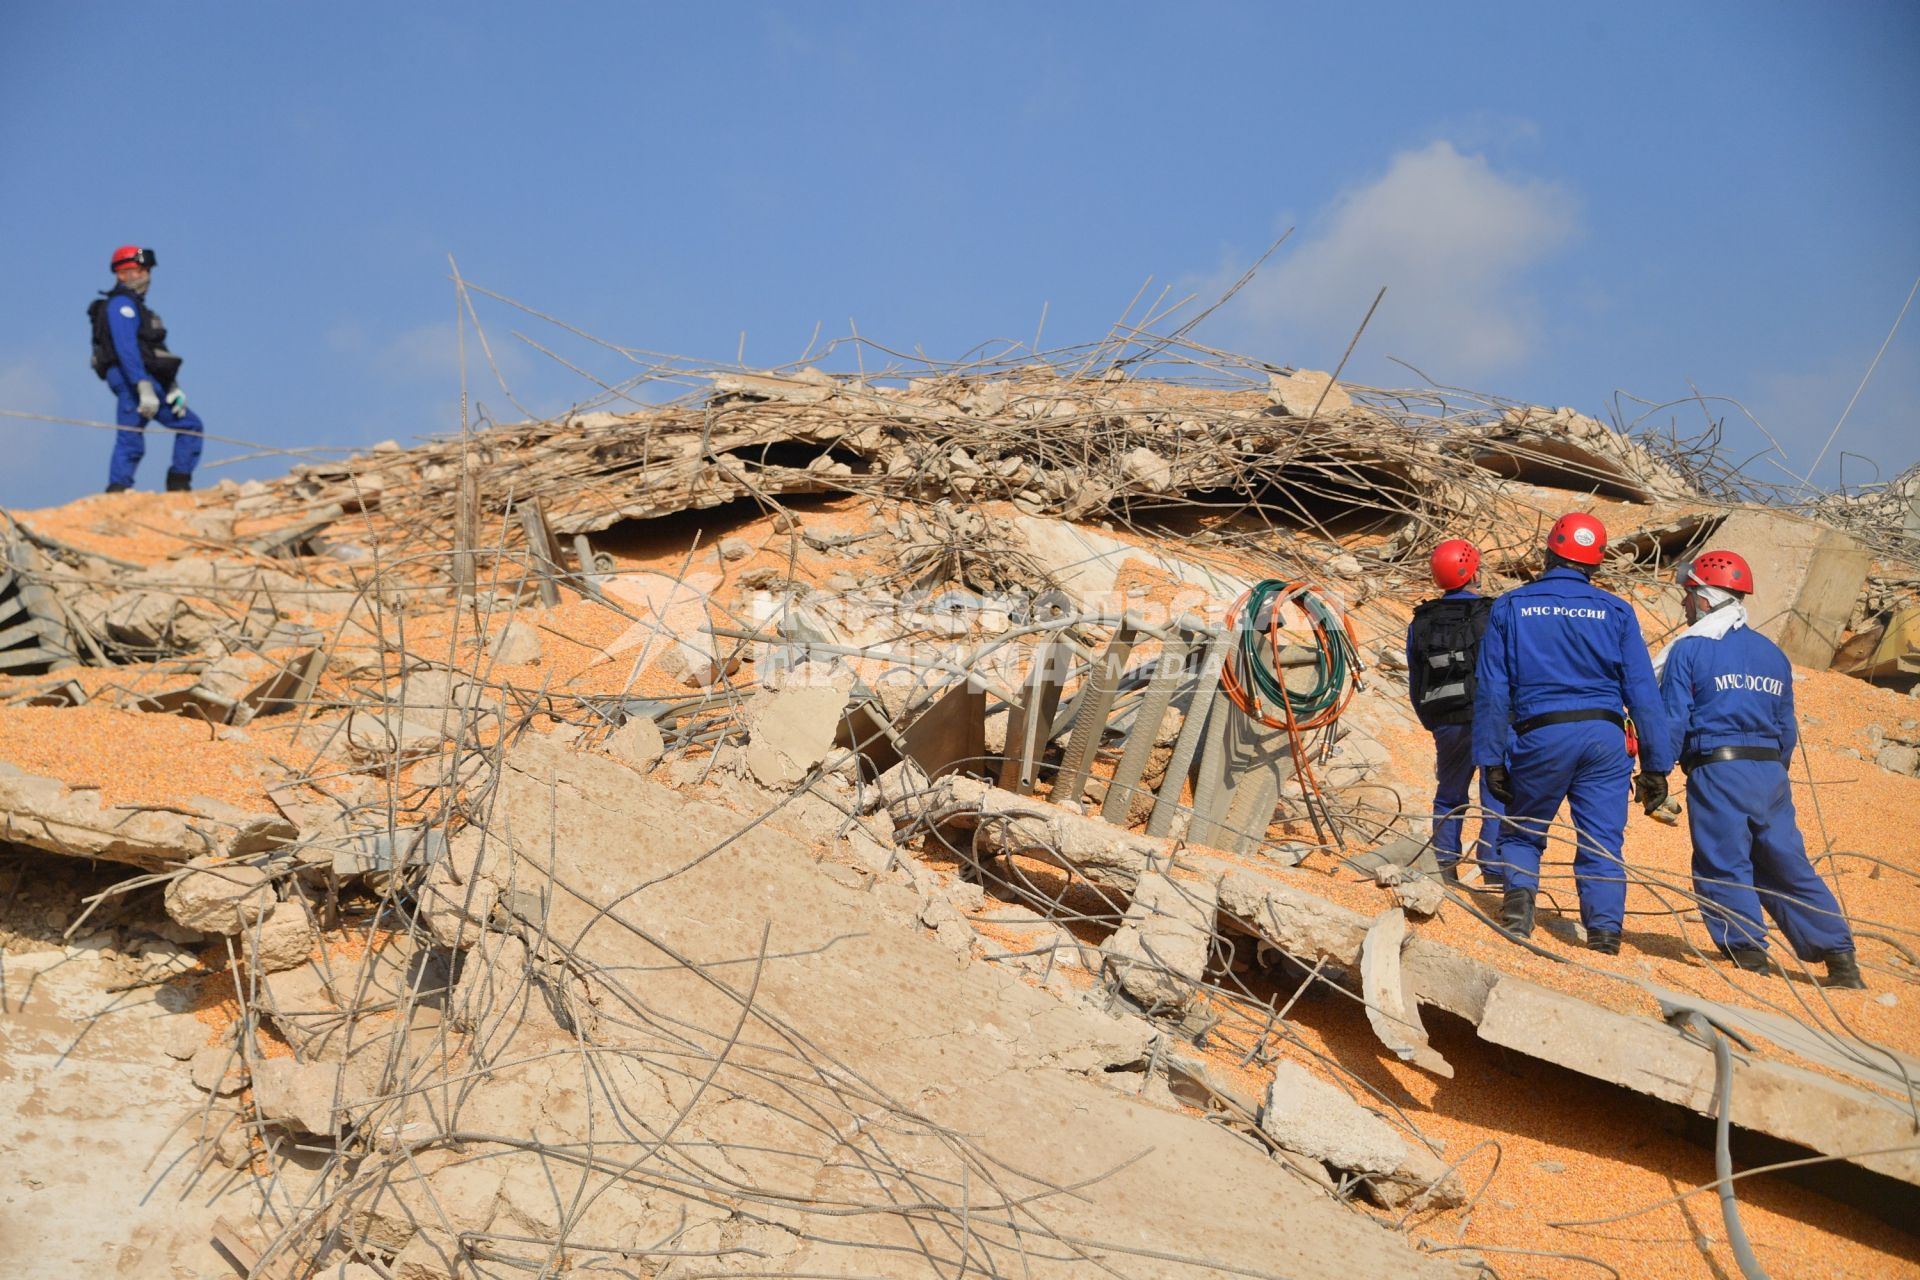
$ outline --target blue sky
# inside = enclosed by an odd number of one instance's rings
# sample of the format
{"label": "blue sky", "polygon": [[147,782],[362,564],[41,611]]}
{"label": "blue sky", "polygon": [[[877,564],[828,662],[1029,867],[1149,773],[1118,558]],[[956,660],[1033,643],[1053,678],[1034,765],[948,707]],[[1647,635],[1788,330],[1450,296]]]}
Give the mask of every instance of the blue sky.
{"label": "blue sky", "polygon": [[[459,421],[450,252],[467,277],[621,345],[731,362],[779,363],[847,330],[945,359],[995,337],[1031,338],[1046,307],[1045,346],[1097,339],[1143,283],[1214,295],[1289,225],[1296,229],[1252,287],[1197,331],[1203,340],[1287,364],[1331,368],[1380,285],[1389,292],[1347,370],[1359,382],[1408,386],[1414,375],[1606,416],[1617,389],[1658,403],[1700,392],[1741,401],[1804,469],[1836,422],[1920,272],[1920,6],[1860,4],[1371,5],[1187,4],[747,5],[9,5],[0,20],[0,409],[110,421],[111,398],[87,368],[84,312],[116,243],[152,244],[161,258],[152,295],[187,361],[181,381],[213,432],[277,447],[354,446],[448,429]],[[1920,315],[1907,316],[1817,477],[1859,483],[1920,460]],[[104,484],[107,433],[1,417],[0,504],[45,505]],[[615,356],[484,300],[479,311],[520,402],[546,414],[593,393],[594,387],[508,334],[515,328],[609,381],[632,371]],[[272,455],[203,472],[206,481],[282,470]],[[1762,435],[1721,404],[1738,448],[1763,448]],[[520,416],[477,379],[478,398],[498,420]],[[159,487],[163,450],[153,450],[141,485]],[[1704,420],[1693,405],[1668,414],[1689,430]]]}

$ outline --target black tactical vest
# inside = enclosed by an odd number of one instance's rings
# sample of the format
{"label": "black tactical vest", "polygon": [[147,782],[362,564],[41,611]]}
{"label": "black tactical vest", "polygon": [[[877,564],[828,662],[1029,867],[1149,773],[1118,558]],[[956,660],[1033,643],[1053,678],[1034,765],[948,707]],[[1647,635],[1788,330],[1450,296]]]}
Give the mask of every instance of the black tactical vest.
{"label": "black tactical vest", "polygon": [[116,298],[122,298],[135,307],[138,314],[137,341],[142,361],[149,375],[163,387],[172,385],[183,362],[181,358],[166,349],[167,331],[159,315],[148,308],[141,297],[120,284],[89,304],[88,312],[92,325],[92,368],[102,380],[119,361],[109,326],[108,309]]}
{"label": "black tactical vest", "polygon": [[1487,626],[1492,600],[1485,597],[1428,600],[1416,608],[1410,630],[1409,689],[1419,720],[1429,729],[1442,725],[1466,724],[1472,722],[1479,643]]}

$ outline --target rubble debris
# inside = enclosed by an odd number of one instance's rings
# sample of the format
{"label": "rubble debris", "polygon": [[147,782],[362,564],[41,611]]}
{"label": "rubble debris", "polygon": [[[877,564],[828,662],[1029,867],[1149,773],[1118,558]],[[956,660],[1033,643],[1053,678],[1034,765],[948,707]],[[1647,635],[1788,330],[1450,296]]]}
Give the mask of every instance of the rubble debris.
{"label": "rubble debris", "polygon": [[851,683],[843,676],[837,683],[796,684],[761,695],[747,707],[747,763],[763,786],[790,790],[825,760],[833,746]]}
{"label": "rubble debris", "polygon": [[1647,449],[1592,418],[1569,408],[1547,410],[1532,406],[1508,410],[1498,423],[1488,427],[1473,458],[1474,464],[1499,475],[1556,488],[1625,498],[1641,503],[1698,496],[1686,478]]}
{"label": "rubble debris", "polygon": [[1389,1124],[1298,1064],[1288,1061],[1277,1064],[1260,1112],[1260,1129],[1282,1147],[1350,1174],[1362,1175],[1371,1191],[1392,1207],[1417,1199],[1428,1207],[1461,1204],[1466,1195],[1456,1176],[1433,1154],[1410,1146]]}
{"label": "rubble debris", "polygon": [[104,806],[96,790],[74,788],[56,779],[28,775],[10,763],[0,760],[0,840],[77,858],[105,858],[155,870],[202,857],[233,859],[280,847],[297,837],[293,828],[276,814],[249,813],[209,797],[189,797],[179,808],[135,805]]}
{"label": "rubble debris", "polygon": [[539,661],[543,652],[541,640],[534,628],[522,621],[516,619],[510,621],[495,634],[488,646],[488,653],[495,661],[508,665],[523,665]]}
{"label": "rubble debris", "polygon": [[603,745],[608,754],[642,772],[650,771],[665,753],[665,744],[659,726],[651,717],[640,715],[631,717],[608,736]]}
{"label": "rubble debris", "polygon": [[1445,1078],[1453,1078],[1453,1068],[1430,1045],[1414,999],[1409,997],[1399,955],[1407,938],[1407,921],[1400,907],[1383,911],[1368,929],[1361,951],[1360,971],[1367,1018],[1380,1042],[1399,1057]]}
{"label": "rubble debris", "polygon": [[243,932],[277,909],[269,875],[257,865],[204,855],[187,862],[187,869],[168,884],[165,899],[168,916],[184,927],[215,935],[235,935]]}
{"label": "rubble debris", "polygon": [[1146,872],[1138,880],[1122,926],[1101,945],[1104,967],[1126,994],[1150,1010],[1185,1008],[1195,995],[1211,951],[1217,902],[1217,887],[1206,884],[1172,880],[1157,872]]}
{"label": "rubble debris", "polygon": [[[139,508],[128,494],[39,515],[0,591],[0,655],[37,654],[0,676],[13,775],[0,771],[1,838],[160,872],[146,887],[93,895],[71,954],[185,1009],[146,1033],[199,1104],[200,1157],[297,1196],[242,1240],[250,1273],[452,1277],[509,1252],[582,1273],[657,1265],[664,1278],[751,1263],[787,1274],[939,1269],[1078,1276],[1088,1262],[1161,1274],[1436,1275],[1474,1248],[1535,1247],[1544,1226],[1501,1209],[1553,1164],[1585,1212],[1606,1158],[1511,1120],[1503,1166],[1472,1116],[1498,1053],[1525,1090],[1627,1089],[1700,1111],[1705,1050],[1645,1012],[1657,988],[1607,957],[1550,970],[1564,938],[1525,954],[1479,928],[1483,902],[1438,880],[1429,841],[1424,743],[1400,704],[1399,636],[1436,528],[1482,536],[1493,586],[1529,570],[1540,520],[1555,507],[1595,508],[1616,532],[1609,580],[1655,615],[1671,617],[1670,565],[1715,538],[1811,548],[1781,608],[1844,670],[1900,680],[1920,582],[1907,541],[1864,524],[1875,503],[1760,499],[1713,456],[1575,414],[1439,392],[1381,392],[1239,358],[1167,349],[1191,378],[1151,380],[1126,361],[893,367],[884,375],[672,368],[696,392],[675,403],[486,429]],[[1768,1022],[1734,991],[1720,1013],[1751,1031],[1732,1106],[1735,1122],[1897,1179],[1920,1180],[1900,1148],[1912,1126],[1898,1071],[1862,1071],[1889,1004],[1865,1002]],[[1319,584],[1370,661],[1368,692],[1298,737],[1222,689],[1236,594],[1268,580]],[[166,734],[182,771],[223,797],[269,796],[284,817],[218,810],[115,780],[116,747]],[[1875,902],[1860,958],[1877,986],[1911,977],[1899,876],[1848,881]],[[22,680],[46,656],[22,625],[21,585],[43,589],[75,666]],[[1273,635],[1273,675],[1291,691],[1312,680],[1323,650]],[[139,894],[193,929],[109,925],[116,904]],[[1701,964],[1650,951],[1631,959],[1676,988],[1700,978]],[[1906,728],[1870,736],[1863,757],[1910,768]],[[110,744],[48,762],[49,723]],[[1894,830],[1909,777],[1867,777]],[[1682,908],[1656,925],[1677,948],[1696,940]],[[1427,1254],[1438,1227],[1467,1248]]]}

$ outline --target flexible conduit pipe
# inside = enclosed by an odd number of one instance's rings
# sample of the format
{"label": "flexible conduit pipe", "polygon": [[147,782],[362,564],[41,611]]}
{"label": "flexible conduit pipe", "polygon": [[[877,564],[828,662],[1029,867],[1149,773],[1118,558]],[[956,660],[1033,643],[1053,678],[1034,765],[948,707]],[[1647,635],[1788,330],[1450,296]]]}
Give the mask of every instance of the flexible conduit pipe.
{"label": "flexible conduit pipe", "polygon": [[1716,1071],[1716,1113],[1715,1168],[1723,1218],[1729,1245],[1745,1280],[1770,1280],[1753,1251],[1740,1218],[1733,1183],[1730,1149],[1730,1109],[1733,1067],[1728,1038],[1721,1028],[1698,1010],[1684,1009],[1676,1012],[1675,1023],[1682,1026],[1693,1025],[1709,1042],[1714,1052]]}

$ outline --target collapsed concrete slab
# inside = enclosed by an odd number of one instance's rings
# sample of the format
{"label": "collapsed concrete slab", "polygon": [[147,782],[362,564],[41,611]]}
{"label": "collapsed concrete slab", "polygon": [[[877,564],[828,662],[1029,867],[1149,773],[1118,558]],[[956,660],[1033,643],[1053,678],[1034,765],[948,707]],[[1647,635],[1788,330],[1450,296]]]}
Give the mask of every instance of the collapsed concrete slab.
{"label": "collapsed concrete slab", "polygon": [[[1707,1114],[1715,1103],[1715,1066],[1710,1048],[1655,1019],[1614,1013],[1587,1002],[1513,977],[1503,977],[1490,994],[1477,1032],[1483,1040]],[[1913,1116],[1898,1101],[1811,1072],[1736,1051],[1730,1116],[1735,1125],[1771,1135],[1920,1186],[1920,1150],[1912,1149]]]}
{"label": "collapsed concrete slab", "polygon": [[1712,546],[1738,552],[1757,568],[1755,590],[1745,600],[1752,626],[1779,644],[1795,664],[1823,670],[1831,665],[1841,645],[1872,561],[1871,553],[1847,534],[1823,524],[1776,511],[1743,510],[1729,514],[1712,536]]}
{"label": "collapsed concrete slab", "polygon": [[201,858],[233,859],[280,848],[298,837],[294,827],[277,813],[251,813],[208,797],[193,797],[173,807],[104,805],[96,789],[74,788],[58,780],[29,774],[0,760],[0,839],[47,852],[82,858],[103,858],[155,871]]}
{"label": "collapsed concrete slab", "polygon": [[1130,560],[1142,563],[1193,589],[1197,601],[1202,596],[1229,601],[1251,585],[1243,578],[1151,550],[1057,519],[1026,515],[1014,517],[1013,526],[1024,542],[1027,553],[1064,590],[1077,608],[1092,609],[1112,602],[1121,571]]}
{"label": "collapsed concrete slab", "polygon": [[[1348,967],[1363,966],[1371,920],[1302,888],[1296,875],[1280,867],[1259,875],[1207,856],[1177,852],[1165,841],[1143,837],[963,778],[944,779],[924,803],[945,822],[965,822],[968,814],[987,816],[976,845],[984,851],[1019,853],[1067,867],[1099,887],[1130,895],[1146,873],[1166,874],[1176,868],[1217,883],[1220,918],[1307,963],[1323,958]],[[1484,1040],[1705,1113],[1711,1105],[1712,1055],[1655,1019],[1613,1013],[1598,1005],[1514,978],[1438,942],[1413,937],[1400,952],[1403,1011],[1424,1003],[1475,1022]],[[1895,1101],[1798,1068],[1757,1058],[1743,1062],[1738,1080],[1748,1082],[1743,1103],[1737,1086],[1734,1123],[1920,1185],[1920,1153],[1860,1156],[1860,1152],[1899,1148],[1910,1141],[1911,1117]],[[1389,978],[1378,972],[1375,981],[1390,1028],[1407,1029],[1393,1019]]]}
{"label": "collapsed concrete slab", "polygon": [[1510,410],[1489,430],[1473,461],[1480,467],[1501,476],[1556,488],[1623,498],[1638,502],[1696,496],[1694,488],[1681,473],[1649,451],[1645,445],[1572,408],[1549,409],[1529,405]]}
{"label": "collapsed concrete slab", "polygon": [[[535,932],[467,950],[459,985],[478,991],[525,990],[528,970],[557,965],[584,979],[601,1014],[588,1061],[566,1027],[482,1017],[469,1023],[496,1066],[459,1089],[401,1096],[369,1124],[408,1135],[406,1162],[394,1157],[390,1182],[397,1189],[422,1165],[427,1176],[410,1213],[349,1215],[367,1240],[402,1257],[434,1248],[433,1203],[476,1205],[472,1220],[540,1239],[559,1229],[570,1203],[617,1199],[632,1226],[595,1232],[595,1241],[660,1239],[678,1224],[692,1228],[687,1247],[726,1246],[728,1188],[753,1187],[748,1218],[784,1228],[759,1270],[916,1276],[952,1249],[929,1241],[925,1226],[962,1213],[957,1188],[967,1184],[969,1248],[985,1266],[1048,1278],[1082,1275],[1088,1250],[1148,1275],[1201,1277],[1230,1267],[1308,1277],[1448,1274],[1448,1269],[1300,1185],[1261,1153],[1208,1123],[1122,1097],[1098,1082],[1105,1068],[1142,1060],[1150,1028],[1063,1003],[993,967],[961,962],[918,926],[919,895],[904,885],[823,874],[809,847],[768,823],[742,831],[736,813],[641,780],[616,762],[529,742],[508,752],[485,847],[465,867],[506,895],[544,884]],[[460,1162],[507,1172],[491,1195],[441,1189],[453,1141],[464,1145]],[[712,1191],[676,1179],[655,1135],[672,1131],[675,1146],[727,1175]],[[543,1154],[490,1149],[487,1134],[526,1133],[549,1145]],[[553,1161],[592,1126],[596,1156],[590,1167]],[[821,1231],[809,1226],[821,1201],[860,1208]],[[1077,1188],[1069,1198],[1046,1193],[1036,1179]]]}

